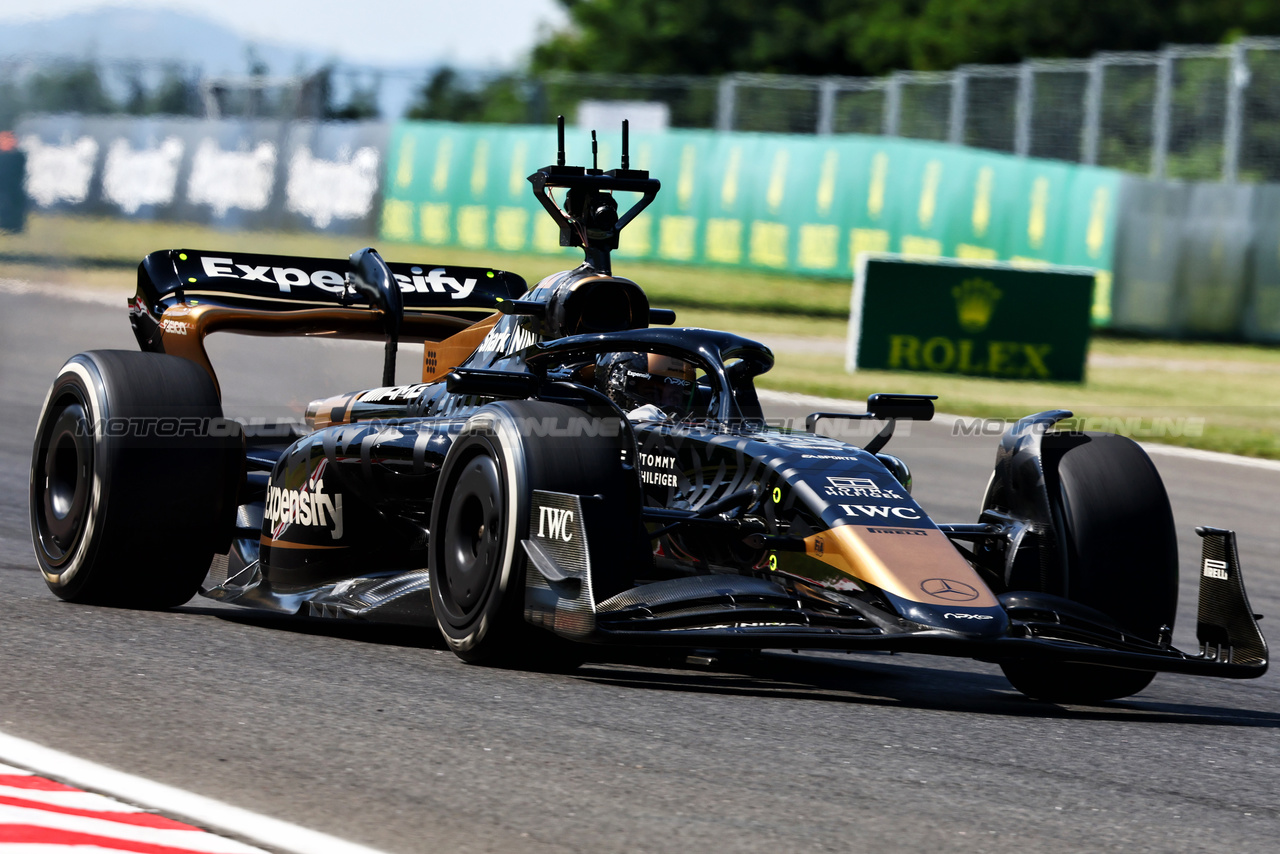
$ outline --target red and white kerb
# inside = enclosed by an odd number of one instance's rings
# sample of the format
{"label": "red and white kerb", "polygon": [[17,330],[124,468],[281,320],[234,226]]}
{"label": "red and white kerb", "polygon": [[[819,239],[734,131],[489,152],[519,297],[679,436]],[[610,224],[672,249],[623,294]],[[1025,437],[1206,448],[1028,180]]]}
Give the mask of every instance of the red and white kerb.
{"label": "red and white kerb", "polygon": [[266,854],[262,850],[129,805],[108,797],[87,792],[34,775],[27,771],[0,764],[0,854],[58,854],[63,851],[78,854],[103,854],[107,852],[132,852],[142,854]]}

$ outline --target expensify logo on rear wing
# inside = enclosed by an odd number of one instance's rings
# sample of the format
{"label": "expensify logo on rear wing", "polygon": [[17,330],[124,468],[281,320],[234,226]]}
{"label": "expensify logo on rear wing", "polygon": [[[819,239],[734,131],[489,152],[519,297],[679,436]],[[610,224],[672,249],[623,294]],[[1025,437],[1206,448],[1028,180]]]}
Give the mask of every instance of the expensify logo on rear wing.
{"label": "expensify logo on rear wing", "polygon": [[[341,294],[346,287],[345,274],[331,270],[321,269],[309,271],[296,267],[274,266],[270,264],[240,263],[231,257],[200,256],[200,262],[205,275],[210,278],[231,278],[277,286],[281,293],[290,293],[294,287],[314,286],[330,293]],[[459,279],[448,275],[446,268],[435,268],[424,272],[423,268],[415,266],[410,268],[410,274],[394,273],[402,291],[408,293],[448,293],[452,299],[463,300],[472,293],[478,281],[474,278]]]}

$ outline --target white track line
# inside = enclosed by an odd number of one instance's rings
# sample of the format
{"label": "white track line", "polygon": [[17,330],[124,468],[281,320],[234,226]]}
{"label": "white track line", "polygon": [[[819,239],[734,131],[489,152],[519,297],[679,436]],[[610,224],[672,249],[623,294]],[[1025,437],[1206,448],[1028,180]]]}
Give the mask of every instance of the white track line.
{"label": "white track line", "polygon": [[104,793],[172,815],[183,818],[197,825],[222,832],[293,854],[384,854],[379,851],[173,787],[119,771],[0,732],[0,760],[66,783]]}
{"label": "white track line", "polygon": [[51,297],[59,299],[100,304],[123,309],[127,307],[127,302],[133,295],[133,291],[112,287],[105,287],[98,288],[67,284],[42,284],[20,279],[7,279],[0,279],[0,293],[12,295],[21,295],[28,294]]}
{"label": "white track line", "polygon": [[[1150,454],[1159,455],[1280,472],[1280,461],[1243,456],[1160,443],[1141,442],[1141,446]],[[760,401],[774,404],[802,406],[828,410],[865,411],[864,401],[823,397],[764,389],[758,389]],[[953,425],[959,421],[968,421],[970,417],[946,413],[936,413],[934,420],[946,424]]]}
{"label": "white track line", "polygon": [[[138,811],[138,808],[125,805],[114,799],[84,791],[52,791],[0,785],[0,798],[17,798],[28,802],[44,804],[53,807],[101,811]],[[0,765],[0,774],[30,774],[26,769],[5,770]]]}
{"label": "white track line", "polygon": [[95,846],[76,845],[73,849],[64,844],[38,843],[0,843],[0,850],[5,854],[69,854],[73,852],[77,854],[121,854],[121,848],[112,849]]}
{"label": "white track line", "polygon": [[1139,443],[1148,453],[1153,454],[1199,460],[1208,462],[1241,466],[1271,471],[1280,472],[1280,461],[1248,457],[1161,443]]}
{"label": "white track line", "polygon": [[[110,819],[65,814],[34,808],[0,805],[0,825],[41,828],[54,834],[61,833],[86,836],[125,843],[130,842],[170,848],[193,854],[267,854],[261,848],[253,847],[226,837],[194,828],[174,829],[127,825]],[[120,850],[129,850],[124,845]]]}

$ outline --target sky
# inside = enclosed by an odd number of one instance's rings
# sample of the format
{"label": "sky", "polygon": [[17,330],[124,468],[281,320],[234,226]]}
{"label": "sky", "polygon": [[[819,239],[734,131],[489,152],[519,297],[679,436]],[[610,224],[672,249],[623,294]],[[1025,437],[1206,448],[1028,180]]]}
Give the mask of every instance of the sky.
{"label": "sky", "polygon": [[561,28],[568,18],[556,0],[304,0],[115,0],[38,0],[0,0],[0,25],[8,21],[56,18],[65,14],[104,6],[155,7],[197,13],[224,23],[250,38],[307,45],[319,52],[336,54],[353,62],[387,65],[421,64],[424,54],[469,67],[511,68],[530,50],[543,30]]}

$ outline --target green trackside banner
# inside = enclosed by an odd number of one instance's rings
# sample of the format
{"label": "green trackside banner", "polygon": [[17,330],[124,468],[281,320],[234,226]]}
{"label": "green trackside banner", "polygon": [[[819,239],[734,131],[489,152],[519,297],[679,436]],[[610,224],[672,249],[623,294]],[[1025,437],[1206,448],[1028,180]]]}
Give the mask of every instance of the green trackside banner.
{"label": "green trackside banner", "polygon": [[1006,264],[911,258],[869,254],[862,256],[854,283],[846,364],[847,371],[859,369],[922,371],[1004,379],[1047,381],[1084,381],[1095,273],[1091,268],[1050,267],[1030,268]]}
{"label": "green trackside banner", "polygon": [[[1116,171],[979,151],[936,143],[870,136],[807,136],[674,130],[631,138],[632,168],[648,169],[664,183],[656,202],[622,234],[618,258],[709,264],[835,277],[850,276],[859,251],[1006,261],[1028,268],[1048,264],[1086,266],[1099,270],[1094,322],[1108,321],[1113,241],[1120,177]],[[555,160],[556,142],[553,127],[403,122],[393,126],[388,153],[381,234],[386,239],[510,251],[559,251],[555,224],[535,202],[525,176]],[[567,141],[569,163],[590,165],[589,133],[570,129]],[[616,168],[620,154],[617,131],[601,131],[600,168]]]}

